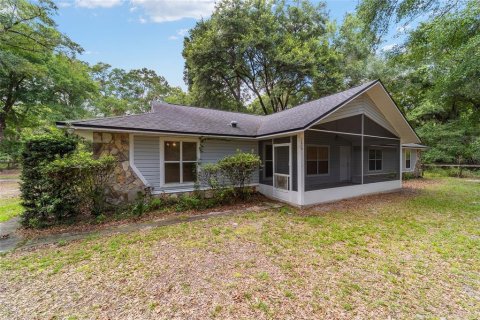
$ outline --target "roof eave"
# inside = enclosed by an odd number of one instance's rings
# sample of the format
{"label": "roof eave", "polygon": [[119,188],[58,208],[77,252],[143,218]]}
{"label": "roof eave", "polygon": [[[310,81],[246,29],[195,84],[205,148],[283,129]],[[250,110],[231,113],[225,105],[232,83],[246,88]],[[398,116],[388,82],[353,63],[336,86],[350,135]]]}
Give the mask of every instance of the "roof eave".
{"label": "roof eave", "polygon": [[57,127],[62,128],[69,127],[80,130],[105,130],[118,132],[141,133],[171,134],[178,135],[201,136],[226,137],[229,138],[257,139],[263,139],[265,138],[284,135],[288,133],[292,133],[301,132],[305,130],[304,128],[299,128],[291,129],[260,135],[241,135],[227,134],[217,133],[195,132],[176,131],[134,128],[112,126],[90,125],[72,122],[57,121],[56,124]]}

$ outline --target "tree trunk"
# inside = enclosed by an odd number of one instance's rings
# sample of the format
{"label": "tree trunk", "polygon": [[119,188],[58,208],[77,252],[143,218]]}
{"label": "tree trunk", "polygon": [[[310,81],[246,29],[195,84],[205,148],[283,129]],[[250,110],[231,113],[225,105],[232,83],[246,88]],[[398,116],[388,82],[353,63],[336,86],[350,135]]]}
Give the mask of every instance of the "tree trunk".
{"label": "tree trunk", "polygon": [[10,114],[17,99],[17,95],[21,84],[24,80],[25,76],[19,78],[12,73],[10,73],[9,78],[9,84],[8,84],[5,97],[6,97],[4,104],[0,112],[0,143],[3,142],[5,134],[6,126],[6,120],[8,115]]}
{"label": "tree trunk", "polygon": [[0,112],[0,142],[1,144],[4,140],[5,131],[6,127],[6,114],[2,112],[1,114]]}

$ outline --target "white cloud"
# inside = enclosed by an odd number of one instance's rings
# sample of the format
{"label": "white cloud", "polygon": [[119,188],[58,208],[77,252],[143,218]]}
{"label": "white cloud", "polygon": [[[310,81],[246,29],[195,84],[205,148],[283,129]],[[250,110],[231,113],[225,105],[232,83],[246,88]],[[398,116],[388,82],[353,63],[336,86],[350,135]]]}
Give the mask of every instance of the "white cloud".
{"label": "white cloud", "polygon": [[101,7],[104,8],[109,8],[122,4],[123,0],[76,0],[75,3],[76,7],[93,8]]}
{"label": "white cloud", "polygon": [[188,29],[181,29],[177,30],[175,35],[172,35],[167,39],[172,40],[177,40],[186,36],[188,32]]}
{"label": "white cloud", "polygon": [[179,29],[177,32],[178,35],[183,37],[188,34],[189,29],[183,28],[185,29]]}
{"label": "white cloud", "polygon": [[[213,11],[215,2],[212,0],[182,0],[178,1],[166,0],[130,0],[132,6],[142,7],[145,13],[151,21],[159,23],[179,20],[185,18],[190,18],[197,19],[208,16]],[[100,0],[76,0],[79,1],[102,1]],[[114,0],[105,0],[108,1],[116,1]]]}

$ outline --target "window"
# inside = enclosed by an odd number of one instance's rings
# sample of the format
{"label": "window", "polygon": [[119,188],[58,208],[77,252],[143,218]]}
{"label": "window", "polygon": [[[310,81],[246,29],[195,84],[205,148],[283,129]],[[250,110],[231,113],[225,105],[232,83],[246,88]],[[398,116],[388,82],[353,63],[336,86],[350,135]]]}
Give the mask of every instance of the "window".
{"label": "window", "polygon": [[164,141],[164,170],[165,174],[164,181],[166,183],[190,183],[196,180],[197,147],[197,142],[173,141]]}
{"label": "window", "polygon": [[406,169],[410,169],[411,167],[411,150],[405,150],[405,167]]}
{"label": "window", "polygon": [[382,170],[382,150],[374,149],[370,149],[369,152],[369,171],[378,171]]}
{"label": "window", "polygon": [[264,158],[264,177],[267,178],[271,178],[273,175],[273,148],[272,144],[265,144],[265,146],[264,151],[265,149]]}
{"label": "window", "polygon": [[307,146],[307,175],[312,175],[329,174],[329,147],[325,146]]}

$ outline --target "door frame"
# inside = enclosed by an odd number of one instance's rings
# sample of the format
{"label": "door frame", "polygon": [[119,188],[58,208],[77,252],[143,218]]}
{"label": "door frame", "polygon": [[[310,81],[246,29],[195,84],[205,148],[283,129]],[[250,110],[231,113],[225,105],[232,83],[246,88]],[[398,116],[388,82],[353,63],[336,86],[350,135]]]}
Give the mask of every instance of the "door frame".
{"label": "door frame", "polygon": [[[289,193],[292,189],[292,153],[291,155],[292,144],[290,143],[281,143],[277,144],[273,143],[272,146],[273,147],[272,151],[273,155],[272,159],[273,165],[273,175],[272,180],[273,194],[275,196],[279,195],[281,198],[281,195],[285,196],[285,193]],[[288,178],[289,176],[288,185],[288,190],[276,188],[275,185],[275,170],[276,166],[275,149],[277,147],[288,147],[289,167],[289,171]]]}

